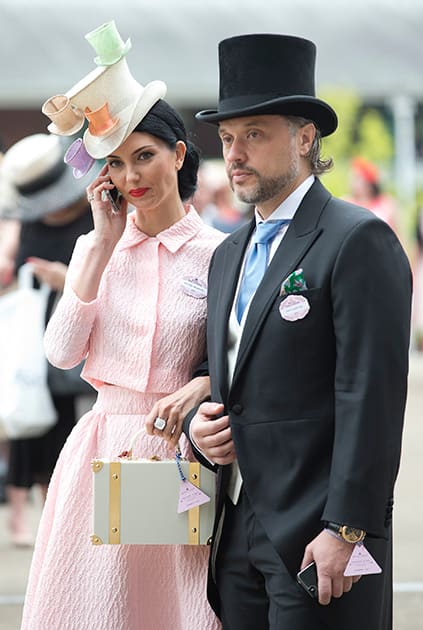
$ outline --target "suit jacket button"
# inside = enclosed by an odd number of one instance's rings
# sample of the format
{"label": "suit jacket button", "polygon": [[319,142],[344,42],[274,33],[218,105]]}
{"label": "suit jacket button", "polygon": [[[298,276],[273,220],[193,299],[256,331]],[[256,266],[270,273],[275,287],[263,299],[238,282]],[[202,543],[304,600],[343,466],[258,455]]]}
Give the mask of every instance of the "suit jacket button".
{"label": "suit jacket button", "polygon": [[242,405],[237,403],[232,406],[231,410],[234,414],[238,415],[242,413],[243,409]]}

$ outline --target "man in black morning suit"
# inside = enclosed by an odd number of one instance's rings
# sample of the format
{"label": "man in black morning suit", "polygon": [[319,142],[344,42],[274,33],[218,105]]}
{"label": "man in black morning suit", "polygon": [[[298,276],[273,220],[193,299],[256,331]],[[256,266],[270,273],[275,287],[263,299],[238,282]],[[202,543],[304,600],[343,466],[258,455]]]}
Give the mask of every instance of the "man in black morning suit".
{"label": "man in black morning suit", "polygon": [[[245,35],[225,40],[219,44],[220,92],[219,108],[198,113],[198,119],[217,124],[230,183],[239,198],[256,206],[253,222],[228,237],[217,249],[211,263],[208,290],[208,368],[211,380],[211,398],[186,418],[185,428],[202,463],[214,463],[218,471],[217,513],[211,553],[208,589],[209,601],[222,620],[224,630],[389,630],[392,626],[391,521],[393,489],[399,464],[407,381],[411,291],[411,273],[402,247],[389,226],[366,210],[332,197],[317,178],[331,165],[320,158],[320,137],[334,132],[338,121],[331,107],[314,96],[315,46],[305,39],[278,35]],[[343,575],[353,552],[363,537],[366,550],[383,572],[355,568],[354,577]],[[297,571],[314,561],[317,565],[319,601],[314,601],[296,582]],[[258,236],[265,223],[275,225],[272,237],[263,245]],[[264,250],[267,259],[260,276]]]}

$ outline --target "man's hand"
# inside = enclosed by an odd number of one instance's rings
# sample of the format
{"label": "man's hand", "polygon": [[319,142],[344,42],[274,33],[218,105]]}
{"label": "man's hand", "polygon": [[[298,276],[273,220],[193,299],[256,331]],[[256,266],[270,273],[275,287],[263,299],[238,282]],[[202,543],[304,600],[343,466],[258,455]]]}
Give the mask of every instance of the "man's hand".
{"label": "man's hand", "polygon": [[230,464],[236,460],[236,456],[232,439],[228,415],[216,417],[224,411],[224,404],[209,402],[205,402],[200,405],[196,414],[191,422],[191,436],[195,444],[204,455],[211,461],[220,465]]}
{"label": "man's hand", "polygon": [[343,575],[354,548],[353,544],[348,543],[323,530],[318,536],[307,545],[301,566],[301,570],[314,561],[316,563],[318,578],[318,583],[319,603],[323,605],[329,604],[332,597],[339,598],[345,593],[351,590],[353,584],[359,580],[361,576],[347,577]]}

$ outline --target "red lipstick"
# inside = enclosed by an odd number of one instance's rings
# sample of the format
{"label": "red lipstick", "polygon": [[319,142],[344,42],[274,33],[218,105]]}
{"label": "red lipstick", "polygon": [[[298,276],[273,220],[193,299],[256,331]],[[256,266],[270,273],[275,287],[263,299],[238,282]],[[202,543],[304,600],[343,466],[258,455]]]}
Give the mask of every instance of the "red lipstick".
{"label": "red lipstick", "polygon": [[131,189],[129,192],[129,194],[133,197],[139,198],[143,196],[149,189],[147,188],[138,188],[136,189]]}

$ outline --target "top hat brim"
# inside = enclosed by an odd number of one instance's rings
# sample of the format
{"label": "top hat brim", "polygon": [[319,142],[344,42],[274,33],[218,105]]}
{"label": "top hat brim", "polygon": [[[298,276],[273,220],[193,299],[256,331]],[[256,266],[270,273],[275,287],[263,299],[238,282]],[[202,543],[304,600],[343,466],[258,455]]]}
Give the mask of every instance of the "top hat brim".
{"label": "top hat brim", "polygon": [[107,66],[112,65],[118,61],[124,56],[128,53],[132,46],[130,38],[128,38],[128,39],[121,50],[120,50],[118,55],[116,55],[113,59],[106,62],[103,61],[101,55],[98,56],[94,58],[94,61],[96,65],[101,66]]}
{"label": "top hat brim", "polygon": [[280,97],[257,103],[249,104],[243,103],[243,98],[235,99],[231,99],[230,105],[226,105],[224,100],[221,102],[218,110],[202,110],[195,115],[196,119],[209,123],[216,124],[224,120],[252,115],[287,115],[303,117],[312,120],[320,130],[322,136],[327,136],[331,134],[336,130],[338,123],[337,115],[333,109],[328,104],[321,100],[314,97],[306,96],[290,96],[288,97]]}
{"label": "top hat brim", "polygon": [[45,216],[68,207],[86,194],[86,188],[97,175],[103,165],[100,163],[95,163],[92,168],[92,172],[86,174],[77,180],[73,174],[73,170],[69,165],[64,169],[62,175],[52,184],[43,189],[32,194],[17,194],[16,202],[13,212],[8,213],[8,218],[13,218],[25,222],[37,221]]}
{"label": "top hat brim", "polygon": [[167,89],[165,83],[161,81],[152,81],[144,87],[138,99],[133,106],[126,113],[122,112],[117,112],[120,122],[112,133],[106,136],[93,136],[87,128],[84,134],[84,144],[87,151],[93,158],[102,159],[109,155],[121,145],[158,100],[164,98]]}

